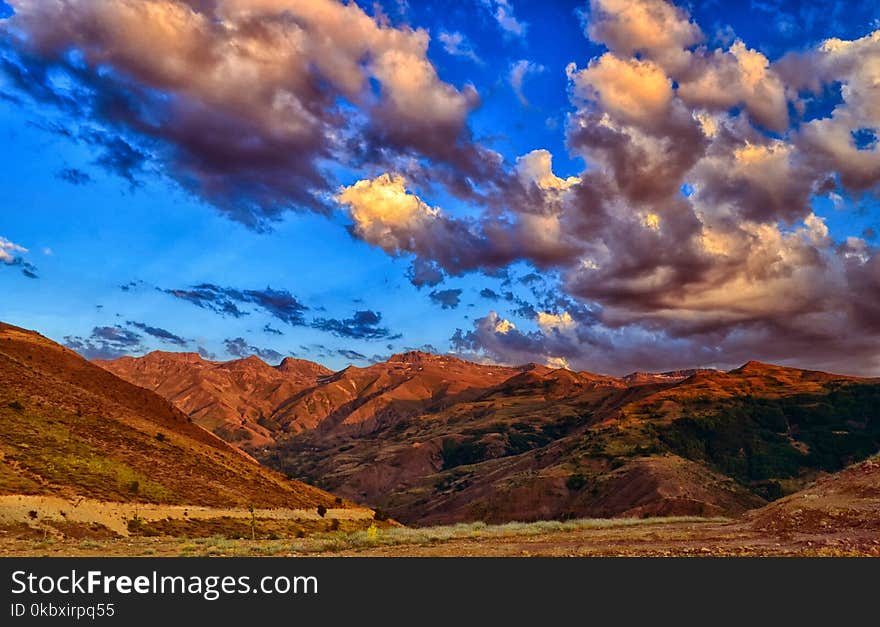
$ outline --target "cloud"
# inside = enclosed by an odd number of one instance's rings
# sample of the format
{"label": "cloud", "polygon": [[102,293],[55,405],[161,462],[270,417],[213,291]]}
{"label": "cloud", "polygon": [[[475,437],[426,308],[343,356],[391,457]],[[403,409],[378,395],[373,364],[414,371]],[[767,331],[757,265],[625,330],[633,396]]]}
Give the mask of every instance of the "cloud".
{"label": "cloud", "polygon": [[20,93],[65,112],[78,126],[67,134],[99,150],[96,163],[138,185],[144,173],[160,172],[250,227],[265,228],[288,209],[327,210],[325,197],[337,184],[322,163],[360,165],[366,162],[388,163],[411,157],[429,160],[455,192],[471,193],[469,178],[488,181],[494,160],[487,151],[471,143],[465,118],[480,102],[473,86],[456,87],[441,80],[427,56],[429,36],[425,30],[391,26],[378,16],[370,17],[357,4],[325,0],[221,0],[195,3],[188,0],[127,0],[46,2],[15,0],[15,15],[1,23],[4,42],[0,65],[10,84]]}
{"label": "cloud", "polygon": [[411,264],[407,271],[407,276],[412,284],[419,288],[426,286],[436,286],[444,280],[444,274],[439,265],[435,262],[417,258]]}
{"label": "cloud", "polygon": [[180,346],[188,345],[189,341],[164,329],[148,325],[144,323],[132,321],[129,321],[125,323],[129,326],[134,327],[142,331],[148,335],[156,338],[164,342]]}
{"label": "cloud", "polygon": [[280,336],[285,334],[280,330],[276,329],[272,327],[268,324],[266,324],[263,328],[263,332],[269,334],[276,335]]}
{"label": "cloud", "polygon": [[525,59],[521,59],[511,64],[508,76],[508,80],[517,98],[523,106],[528,106],[529,103],[523,91],[524,83],[528,75],[541,73],[545,70],[544,66]]}
{"label": "cloud", "polygon": [[92,182],[91,176],[87,173],[76,168],[64,168],[57,173],[58,178],[71,184],[79,186],[88,184]]}
{"label": "cloud", "polygon": [[675,69],[687,63],[688,55],[686,50],[704,38],[699,26],[692,22],[685,11],[671,3],[661,0],[590,0],[589,11],[582,16],[585,23],[585,32],[592,41],[604,44],[613,52],[626,56],[634,56],[638,53],[642,53],[660,61],[664,67]]}
{"label": "cloud", "polygon": [[143,352],[142,335],[120,326],[110,326],[94,327],[90,336],[84,338],[79,336],[64,336],[64,342],[65,346],[75,351],[87,359],[115,359],[130,354]]}
{"label": "cloud", "polygon": [[442,309],[454,309],[458,307],[460,303],[461,289],[448,289],[444,290],[437,290],[433,291],[429,294],[429,298],[436,304],[440,305]]}
{"label": "cloud", "polygon": [[446,53],[455,56],[465,57],[480,65],[484,63],[476,53],[471,42],[462,33],[455,31],[453,32],[441,31],[438,36],[438,40],[442,43]]}
{"label": "cloud", "polygon": [[35,279],[39,278],[37,272],[36,266],[24,259],[20,253],[29,253],[28,249],[5,238],[0,235],[0,263],[8,266],[12,266],[20,268],[23,275],[28,278]]}
{"label": "cloud", "polygon": [[238,337],[224,340],[225,351],[230,355],[237,358],[245,358],[254,355],[265,361],[275,363],[279,362],[283,359],[284,355],[273,349],[267,348],[262,348],[249,344],[244,338]]}
{"label": "cloud", "polygon": [[481,0],[482,4],[491,12],[499,28],[507,35],[517,37],[521,37],[526,34],[529,24],[517,19],[514,14],[514,8],[510,0]]}
{"label": "cloud", "polygon": [[578,184],[580,179],[576,177],[569,177],[562,179],[554,174],[552,168],[552,156],[550,152],[544,149],[536,149],[516,159],[516,174],[524,186],[535,185],[543,192],[554,191],[564,191]]}
{"label": "cloud", "polygon": [[394,339],[402,337],[398,334],[392,334],[387,327],[379,326],[383,317],[380,313],[369,310],[355,311],[351,318],[342,319],[322,318],[315,319],[311,326],[317,329],[331,333],[339,337],[365,340]]}
{"label": "cloud", "polygon": [[[791,53],[774,62],[736,38],[722,49],[711,47],[685,10],[660,0],[627,2],[593,1],[586,24],[587,34],[608,48],[581,66],[568,66],[572,107],[566,126],[568,149],[587,164],[577,176],[561,177],[552,171],[552,154],[540,149],[517,158],[501,190],[503,201],[461,218],[428,201],[420,182],[393,173],[354,185],[344,201],[355,223],[352,233],[395,255],[411,255],[453,277],[473,270],[491,273],[521,260],[546,276],[549,288],[581,309],[554,302],[542,290],[532,303],[510,294],[516,320],[487,315],[453,337],[457,349],[504,362],[563,359],[573,367],[619,373],[627,369],[670,368],[698,365],[732,366],[754,358],[867,374],[880,373],[880,300],[877,245],[857,232],[832,235],[813,205],[816,198],[842,199],[876,195],[880,178],[880,151],[866,130],[880,127],[876,88],[880,32],[852,41],[828,40],[810,51]],[[829,114],[806,118],[803,99],[838,88],[842,99]],[[565,311],[572,318],[564,324],[546,324]]]}
{"label": "cloud", "polygon": [[20,253],[28,252],[28,249],[2,237],[0,237],[0,262],[7,264],[12,264],[18,256],[16,253]]}
{"label": "cloud", "polygon": [[489,288],[483,288],[480,292],[480,296],[486,299],[495,301],[500,300],[501,296],[493,290]]}
{"label": "cloud", "polygon": [[251,313],[238,307],[243,304],[253,305],[279,320],[293,326],[301,326],[306,324],[304,314],[309,309],[286,290],[275,290],[269,287],[262,290],[242,290],[205,283],[185,289],[167,289],[161,290],[175,297],[189,302],[199,307],[213,311],[219,314],[239,318]]}
{"label": "cloud", "polygon": [[573,66],[569,66],[569,77],[572,83],[575,97],[596,102],[604,112],[623,122],[649,127],[653,127],[665,119],[673,98],[672,81],[657,64],[649,60],[623,59],[612,53],[607,53],[590,63],[586,69],[575,72]]}
{"label": "cloud", "polygon": [[356,351],[348,349],[336,349],[336,354],[352,361],[366,361],[370,358]]}

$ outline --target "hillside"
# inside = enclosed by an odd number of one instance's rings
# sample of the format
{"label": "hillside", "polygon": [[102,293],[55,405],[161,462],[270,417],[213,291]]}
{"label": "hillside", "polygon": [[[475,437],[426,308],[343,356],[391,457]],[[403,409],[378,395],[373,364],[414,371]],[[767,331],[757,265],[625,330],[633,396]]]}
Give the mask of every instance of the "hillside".
{"label": "hillside", "polygon": [[[730,372],[707,370],[643,373],[616,378],[531,364],[513,368],[470,363],[453,357],[413,352],[394,356],[386,362],[317,377],[315,383],[281,401],[259,421],[272,440],[261,445],[246,440],[237,442],[266,465],[354,500],[381,508],[403,522],[422,524],[477,520],[496,522],[582,516],[736,515],[802,488],[824,472],[831,474],[880,450],[880,382],[751,362]],[[139,383],[153,381],[139,364],[156,361],[155,355],[105,364]],[[183,380],[223,366],[188,356],[177,379]],[[168,396],[200,422],[205,419],[183,401],[192,395]],[[275,370],[252,357],[253,370]]]}
{"label": "hillside", "polygon": [[157,351],[140,358],[125,357],[111,361],[98,361],[97,364],[128,381],[152,391],[167,399],[196,422],[229,442],[245,444],[249,446],[264,446],[274,441],[273,431],[263,424],[271,417],[278,406],[303,390],[314,387],[321,378],[333,374],[330,370],[310,361],[286,358],[277,366],[271,366],[254,357],[225,362],[206,361],[195,353],[176,353]]}
{"label": "hillside", "polygon": [[800,534],[838,532],[850,529],[859,529],[880,532],[880,458],[875,457],[849,467],[837,473],[823,477],[810,487],[774,502],[749,514],[748,519],[754,528],[777,533],[795,532]]}
{"label": "hillside", "polygon": [[290,508],[341,507],[332,495],[269,470],[196,424],[166,400],[149,391],[126,382],[37,333],[0,323],[0,495],[25,495],[97,499],[102,501],[237,507],[281,507]]}

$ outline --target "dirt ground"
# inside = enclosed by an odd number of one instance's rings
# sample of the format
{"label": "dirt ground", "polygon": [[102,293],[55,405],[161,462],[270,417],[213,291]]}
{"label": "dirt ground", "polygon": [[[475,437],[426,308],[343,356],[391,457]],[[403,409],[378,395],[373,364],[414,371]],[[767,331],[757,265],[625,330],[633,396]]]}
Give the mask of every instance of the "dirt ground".
{"label": "dirt ground", "polygon": [[648,522],[641,524],[607,522],[598,527],[536,533],[526,525],[520,530],[496,532],[490,527],[467,534],[443,538],[419,538],[418,530],[406,531],[411,538],[393,536],[396,530],[347,534],[323,534],[314,538],[277,540],[262,540],[213,538],[127,537],[92,539],[26,537],[26,534],[7,531],[6,537],[0,536],[0,556],[359,556],[422,557],[426,556],[561,557],[606,556],[871,556],[880,557],[880,535],[871,529],[817,534],[788,533],[775,535],[753,529],[744,522],[694,521]]}

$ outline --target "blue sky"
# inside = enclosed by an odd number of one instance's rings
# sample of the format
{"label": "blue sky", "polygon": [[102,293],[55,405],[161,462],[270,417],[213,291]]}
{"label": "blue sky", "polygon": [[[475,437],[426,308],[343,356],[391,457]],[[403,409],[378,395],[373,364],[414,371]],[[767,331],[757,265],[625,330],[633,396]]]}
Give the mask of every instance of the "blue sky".
{"label": "blue sky", "polygon": [[[517,158],[539,149],[552,153],[552,174],[560,178],[597,176],[607,167],[594,146],[584,148],[571,130],[578,119],[596,125],[606,101],[581,103],[575,95],[578,73],[605,54],[628,55],[585,29],[603,19],[586,2],[474,0],[458,3],[385,1],[383,15],[369,2],[360,3],[364,15],[386,30],[424,29],[431,39],[423,59],[457,98],[472,86],[480,100],[463,113],[449,139],[484,161],[496,154],[500,185],[494,189],[440,149],[409,137],[397,139],[382,110],[391,111],[392,80],[378,73],[372,79],[379,103],[367,104],[337,95],[343,117],[368,119],[332,127],[356,143],[372,132],[370,150],[314,156],[323,180],[317,208],[287,196],[284,182],[272,189],[272,208],[259,202],[244,170],[226,169],[244,196],[233,196],[222,183],[214,193],[183,166],[170,133],[144,132],[90,103],[79,109],[58,105],[57,93],[76,96],[77,82],[94,93],[107,88],[106,72],[115,76],[112,94],[139,108],[157,107],[149,116],[172,129],[178,123],[150,99],[194,99],[201,108],[216,105],[217,93],[177,91],[160,80],[151,85],[143,68],[118,52],[124,44],[110,36],[96,41],[26,19],[42,10],[27,1],[8,3],[0,55],[21,67],[26,56],[48,72],[43,78],[56,96],[16,84],[8,63],[0,72],[0,183],[4,192],[0,215],[0,236],[9,243],[7,263],[0,263],[0,320],[35,329],[94,358],[157,350],[193,350],[221,360],[256,352],[273,363],[285,354],[316,360],[332,368],[365,364],[414,347],[502,362],[536,361],[602,371],[733,364],[746,355],[805,366],[842,367],[831,343],[810,353],[804,324],[780,330],[778,349],[766,349],[766,333],[789,315],[784,307],[764,308],[732,319],[728,305],[697,305],[672,311],[647,292],[642,301],[616,293],[620,277],[588,283],[576,271],[592,252],[614,250],[609,240],[585,243],[576,262],[556,248],[531,254],[528,244],[496,244],[491,224],[526,225],[524,203],[505,187],[516,177]],[[677,20],[700,26],[703,41],[684,47],[708,58],[739,40],[768,59],[772,72],[786,53],[808,55],[827,39],[858,40],[880,28],[880,9],[868,2],[727,2],[715,1],[676,4]],[[810,182],[809,206],[800,212],[741,213],[779,233],[807,233],[811,214],[823,220],[830,234],[819,253],[846,261],[859,255],[864,269],[840,266],[840,281],[850,281],[833,298],[851,298],[880,274],[873,269],[879,227],[876,174],[866,165],[857,184],[846,182],[845,166],[829,165]],[[414,232],[403,246],[398,232],[373,235],[357,217],[358,207],[333,200],[336,191],[396,170],[406,176],[408,196],[442,212],[451,229],[464,228],[491,261],[460,262],[467,250],[452,254]],[[757,122],[747,99],[729,106],[699,105],[732,126],[746,119],[752,134],[741,146],[778,140],[801,148],[805,124],[829,117],[842,100],[840,84],[858,84],[855,75],[829,76],[818,93],[809,92],[790,69],[782,68],[793,113],[785,128],[772,130]],[[857,337],[857,372],[877,372],[877,329],[868,305],[839,323]],[[237,306],[237,316],[172,293],[207,284]],[[108,139],[117,137],[149,157],[135,165],[128,180]],[[410,264],[417,259],[436,265],[443,279],[434,285],[413,285]],[[607,205],[637,215],[655,215],[650,207],[621,193]],[[267,296],[283,294],[299,317],[294,322],[260,303]],[[804,320],[832,314],[813,305],[832,297],[813,294],[803,300]],[[871,118],[851,130],[864,135],[864,153],[877,150]],[[696,300],[716,298],[720,285],[697,285],[686,292]],[[41,40],[63,41],[63,60],[34,43]],[[473,182],[473,193],[463,193],[439,174],[448,170],[456,180]],[[656,212],[663,225],[673,221],[667,198]],[[634,62],[654,63],[654,49],[633,52]],[[685,80],[657,59],[675,89]],[[540,239],[541,234],[522,235],[506,234],[503,242]],[[431,135],[416,114],[413,135]],[[548,191],[538,186],[548,207],[575,201],[545,198]],[[69,9],[89,17],[81,2],[72,1]],[[449,130],[437,121],[439,143]],[[517,65],[524,69],[521,84],[514,78]],[[170,54],[157,41],[154,55]],[[78,57],[82,75],[70,74]],[[683,173],[685,186],[698,174]],[[244,122],[230,134],[248,132]],[[85,139],[96,128],[102,139]]]}

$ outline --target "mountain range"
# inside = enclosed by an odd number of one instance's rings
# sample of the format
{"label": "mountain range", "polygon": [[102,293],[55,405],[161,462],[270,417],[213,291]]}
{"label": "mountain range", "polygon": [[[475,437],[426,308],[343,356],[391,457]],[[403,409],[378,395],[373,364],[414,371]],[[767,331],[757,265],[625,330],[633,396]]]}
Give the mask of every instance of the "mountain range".
{"label": "mountain range", "polygon": [[226,362],[207,361],[192,353],[156,352],[140,357],[96,362],[121,378],[163,396],[194,421],[285,475],[383,510],[402,522],[419,525],[472,520],[501,521],[590,516],[737,515],[801,489],[816,479],[864,459],[880,450],[880,381],[750,362],[732,371],[700,370],[635,374],[619,378],[529,364],[512,367],[473,363],[451,356],[409,351],[365,368],[350,367],[335,373],[313,362],[289,358],[274,367],[255,357]]}

